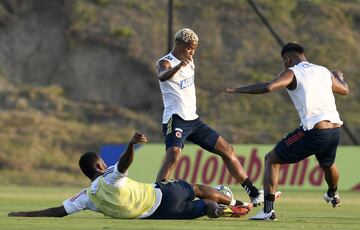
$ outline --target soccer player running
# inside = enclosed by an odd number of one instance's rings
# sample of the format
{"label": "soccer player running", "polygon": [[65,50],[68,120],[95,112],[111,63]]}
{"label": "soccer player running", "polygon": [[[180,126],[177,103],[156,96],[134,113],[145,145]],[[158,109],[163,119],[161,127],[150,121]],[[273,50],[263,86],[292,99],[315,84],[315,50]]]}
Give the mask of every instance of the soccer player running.
{"label": "soccer player running", "polygon": [[325,179],[328,185],[328,189],[324,196],[325,201],[335,207],[340,205],[340,200],[337,190],[339,175],[335,162],[336,150],[339,143],[342,122],[337,111],[333,92],[342,95],[348,95],[349,90],[341,72],[339,71],[330,72],[327,68],[308,62],[305,56],[303,47],[296,43],[288,43],[282,48],[281,55],[286,70],[282,71],[275,79],[269,82],[258,83],[244,86],[237,88],[227,87],[218,92],[252,94],[263,94],[286,88],[287,91],[295,106],[301,120],[300,127],[296,129],[278,142],[274,149],[265,156],[264,186],[265,198],[265,203],[262,211],[249,219],[258,220],[276,220],[274,208],[274,195],[277,188],[279,168],[281,164],[289,164],[298,162],[314,154],[325,174]]}
{"label": "soccer player running", "polygon": [[[92,152],[88,152],[82,155],[79,161],[79,165],[82,171],[92,182],[90,187],[81,191],[75,196],[64,201],[63,205],[38,211],[14,212],[10,212],[7,216],[36,217],[63,217],[84,210],[90,210],[102,213],[107,216],[124,219],[140,218],[157,219],[190,219],[200,217],[206,215],[213,219],[222,216],[232,215],[236,217],[247,214],[252,208],[252,203],[244,203],[228,196],[210,187],[202,185],[191,185],[184,181],[176,181],[165,183],[148,184],[140,183],[130,179],[127,175],[127,170],[133,161],[134,157],[134,145],[138,143],[143,143],[147,142],[147,138],[141,133],[135,133],[128,146],[118,162],[114,166],[107,167],[101,157],[97,154]],[[221,204],[230,205],[225,209],[217,204]],[[194,201],[195,197],[200,198]]]}
{"label": "soccer player running", "polygon": [[186,140],[193,142],[208,151],[218,155],[222,158],[230,173],[245,189],[255,207],[264,201],[263,190],[260,191],[255,187],[237,158],[233,147],[222,137],[214,130],[202,122],[196,112],[196,98],[194,78],[195,78],[195,67],[193,57],[197,48],[199,40],[195,32],[188,28],[184,28],[175,33],[175,42],[172,51],[157,61],[156,66],[164,107],[163,117],[162,121],[163,125],[163,133],[165,137],[166,151],[166,158],[157,175],[157,182],[168,180],[178,161],[183,147]]}

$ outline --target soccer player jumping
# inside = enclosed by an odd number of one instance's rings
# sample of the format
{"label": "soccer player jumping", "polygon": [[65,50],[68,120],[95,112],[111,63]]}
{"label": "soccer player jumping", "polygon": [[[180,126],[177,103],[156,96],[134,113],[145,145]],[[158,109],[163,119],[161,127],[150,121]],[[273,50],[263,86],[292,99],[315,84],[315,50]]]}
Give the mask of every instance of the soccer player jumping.
{"label": "soccer player jumping", "polygon": [[339,143],[341,126],[343,123],[336,108],[335,99],[333,93],[334,92],[340,95],[349,95],[349,90],[341,72],[339,71],[330,72],[327,68],[308,62],[305,56],[303,47],[296,43],[288,43],[282,48],[281,55],[286,70],[282,71],[275,79],[269,82],[258,83],[235,88],[229,87],[222,89],[217,92],[252,94],[262,94],[285,88],[294,104],[301,120],[300,127],[296,129],[281,140],[278,143],[272,151],[265,156],[264,186],[265,198],[264,210],[252,217],[253,220],[276,220],[274,208],[275,194],[278,183],[278,177],[279,169],[281,164],[289,164],[298,162],[314,154],[325,174],[325,179],[328,185],[328,189],[324,196],[325,201],[335,207],[340,205],[340,200],[337,190],[339,175],[338,170],[335,164],[336,151]]}

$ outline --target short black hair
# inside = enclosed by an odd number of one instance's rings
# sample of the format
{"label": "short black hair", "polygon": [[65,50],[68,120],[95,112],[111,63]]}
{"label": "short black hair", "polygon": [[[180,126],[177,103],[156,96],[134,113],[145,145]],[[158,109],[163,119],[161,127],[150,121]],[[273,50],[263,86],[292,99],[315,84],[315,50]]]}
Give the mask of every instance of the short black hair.
{"label": "short black hair", "polygon": [[287,43],[282,49],[281,51],[281,55],[282,57],[284,53],[289,52],[295,52],[301,54],[305,53],[304,52],[304,48],[299,44],[295,42],[289,42],[291,43]]}
{"label": "short black hair", "polygon": [[99,159],[99,157],[97,153],[93,152],[86,152],[80,157],[79,161],[79,165],[83,173],[90,179],[92,179],[95,175],[97,172],[96,168],[96,164]]}

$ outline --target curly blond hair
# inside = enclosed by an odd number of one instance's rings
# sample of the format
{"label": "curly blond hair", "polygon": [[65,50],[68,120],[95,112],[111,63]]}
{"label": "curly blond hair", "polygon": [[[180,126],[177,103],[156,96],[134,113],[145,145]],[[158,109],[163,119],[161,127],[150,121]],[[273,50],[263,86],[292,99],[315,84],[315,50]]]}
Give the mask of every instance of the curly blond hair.
{"label": "curly blond hair", "polygon": [[175,40],[178,39],[183,41],[187,43],[190,42],[198,42],[199,40],[199,39],[196,33],[190,29],[188,28],[184,28],[175,33]]}

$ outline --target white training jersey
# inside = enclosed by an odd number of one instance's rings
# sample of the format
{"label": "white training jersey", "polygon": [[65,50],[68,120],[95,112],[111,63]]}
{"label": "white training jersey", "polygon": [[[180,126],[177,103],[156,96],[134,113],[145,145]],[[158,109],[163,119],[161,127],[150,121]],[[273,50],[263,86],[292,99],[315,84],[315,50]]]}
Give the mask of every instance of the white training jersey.
{"label": "white training jersey", "polygon": [[304,130],[311,130],[315,125],[317,123],[323,120],[328,120],[332,123],[337,123],[341,125],[343,124],[336,108],[335,100],[332,89],[332,74],[327,68],[304,61],[288,69],[291,69],[296,77],[297,85],[294,90],[287,90],[298,112],[301,122],[300,124]]}
{"label": "white training jersey", "polygon": [[[194,120],[198,118],[196,111],[196,98],[194,78],[195,78],[195,66],[193,62],[191,62],[184,67],[181,67],[179,71],[173,75],[173,77],[168,80],[163,82],[159,81],[162,94],[163,102],[164,106],[163,119],[162,123],[166,124],[174,113],[178,115],[185,120]],[[163,57],[158,60],[158,64],[160,60],[165,60],[170,63],[172,68],[182,62],[178,59],[170,52],[170,53]]]}
{"label": "white training jersey", "polygon": [[[83,210],[90,210],[94,211],[99,212],[94,204],[87,195],[86,192],[87,189],[83,189],[83,190],[73,197],[68,199],[63,202],[63,205],[66,211],[69,215]],[[118,188],[122,186],[126,182],[127,178],[127,173],[124,174],[119,172],[117,168],[117,164],[114,165],[107,168],[103,175],[104,181],[108,184]],[[154,213],[156,209],[157,209],[161,202],[162,197],[162,193],[160,189],[155,188],[156,198],[155,204],[152,208],[142,215],[137,218],[144,218],[149,216]],[[91,183],[91,190],[96,190],[98,185],[98,181],[99,177]]]}

